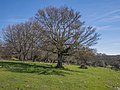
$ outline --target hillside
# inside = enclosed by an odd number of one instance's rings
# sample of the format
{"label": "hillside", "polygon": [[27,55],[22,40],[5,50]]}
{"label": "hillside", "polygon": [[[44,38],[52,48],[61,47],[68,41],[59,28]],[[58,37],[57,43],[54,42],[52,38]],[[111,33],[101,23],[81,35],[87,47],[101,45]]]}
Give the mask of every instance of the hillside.
{"label": "hillside", "polygon": [[36,63],[30,62],[12,61],[5,61],[1,60],[0,63],[0,90],[119,90],[120,86],[120,71],[115,71],[108,68],[94,67],[90,67],[87,69],[80,69],[79,66],[75,65],[64,65],[65,69],[56,69],[54,68],[54,64],[43,63],[35,62]]}

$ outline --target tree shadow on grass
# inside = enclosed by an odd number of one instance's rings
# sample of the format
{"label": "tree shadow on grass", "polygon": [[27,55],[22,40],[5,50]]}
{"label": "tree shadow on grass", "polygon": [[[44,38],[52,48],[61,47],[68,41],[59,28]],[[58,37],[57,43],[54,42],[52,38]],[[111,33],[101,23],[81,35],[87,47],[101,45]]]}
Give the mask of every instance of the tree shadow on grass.
{"label": "tree shadow on grass", "polygon": [[34,73],[48,75],[56,75],[65,76],[65,74],[69,74],[70,73],[63,71],[65,70],[57,69],[51,65],[47,64],[39,64],[41,65],[32,64],[21,62],[0,62],[0,66],[3,68],[6,68],[6,70],[14,72],[25,73]]}
{"label": "tree shadow on grass", "polygon": [[[63,69],[66,71],[79,73],[87,73],[83,71],[83,68],[81,72],[81,69],[78,70],[80,71],[76,70],[72,70],[67,68]],[[78,66],[78,68],[79,68],[79,67]],[[85,70],[85,69],[84,68],[84,70]]]}

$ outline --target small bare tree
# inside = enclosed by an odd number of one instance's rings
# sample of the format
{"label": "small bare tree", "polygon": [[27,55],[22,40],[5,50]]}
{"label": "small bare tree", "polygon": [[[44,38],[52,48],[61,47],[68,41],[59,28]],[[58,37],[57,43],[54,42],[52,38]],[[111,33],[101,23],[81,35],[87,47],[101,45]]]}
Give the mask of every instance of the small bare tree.
{"label": "small bare tree", "polygon": [[72,9],[70,9],[67,7],[55,8],[57,7],[49,7],[42,9],[38,10],[37,14],[36,14],[35,18],[43,28],[44,29],[43,33],[44,39],[43,41],[48,44],[53,45],[55,48],[55,50],[58,55],[58,62],[56,67],[60,68],[64,67],[62,65],[63,60],[63,56],[69,53],[67,52],[69,51],[80,46],[88,47],[93,45],[97,43],[97,41],[99,38],[99,34],[95,32],[95,29],[91,27],[86,27],[84,24],[84,22],[81,22],[80,17],[81,19],[81,15],[77,12]]}

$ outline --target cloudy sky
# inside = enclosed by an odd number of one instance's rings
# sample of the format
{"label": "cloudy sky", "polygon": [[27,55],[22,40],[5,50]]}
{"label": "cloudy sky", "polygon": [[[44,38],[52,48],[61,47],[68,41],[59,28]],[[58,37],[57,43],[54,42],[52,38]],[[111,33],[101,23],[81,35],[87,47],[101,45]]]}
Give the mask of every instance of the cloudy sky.
{"label": "cloudy sky", "polygon": [[97,32],[101,34],[101,40],[99,40],[98,44],[92,47],[95,48],[96,48],[99,53],[104,53],[112,55],[113,54],[120,54],[120,0],[0,0],[0,33],[2,33],[2,28],[6,27],[7,25],[16,23],[23,22],[34,16],[38,9],[41,9],[48,6],[54,6],[58,7],[63,6],[67,6],[74,9],[74,10],[79,11],[82,16],[82,20],[86,22],[86,25],[94,26],[95,27]]}

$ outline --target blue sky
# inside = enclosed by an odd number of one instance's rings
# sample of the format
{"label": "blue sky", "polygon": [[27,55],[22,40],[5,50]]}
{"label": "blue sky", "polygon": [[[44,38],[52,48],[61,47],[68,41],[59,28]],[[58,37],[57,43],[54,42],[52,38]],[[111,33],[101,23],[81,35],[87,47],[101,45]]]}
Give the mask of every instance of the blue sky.
{"label": "blue sky", "polygon": [[98,52],[109,54],[111,55],[120,54],[120,0],[0,0],[0,33],[2,32],[2,28],[3,28],[10,24],[18,23],[23,22],[31,17],[33,17],[39,9],[41,9],[48,6],[54,6],[58,7],[63,6],[67,6],[74,9],[74,10],[79,11],[82,16],[82,20],[86,22],[86,25],[90,25],[96,27],[96,31],[101,34],[101,40],[99,40],[98,44],[92,47],[95,48],[96,48]]}

